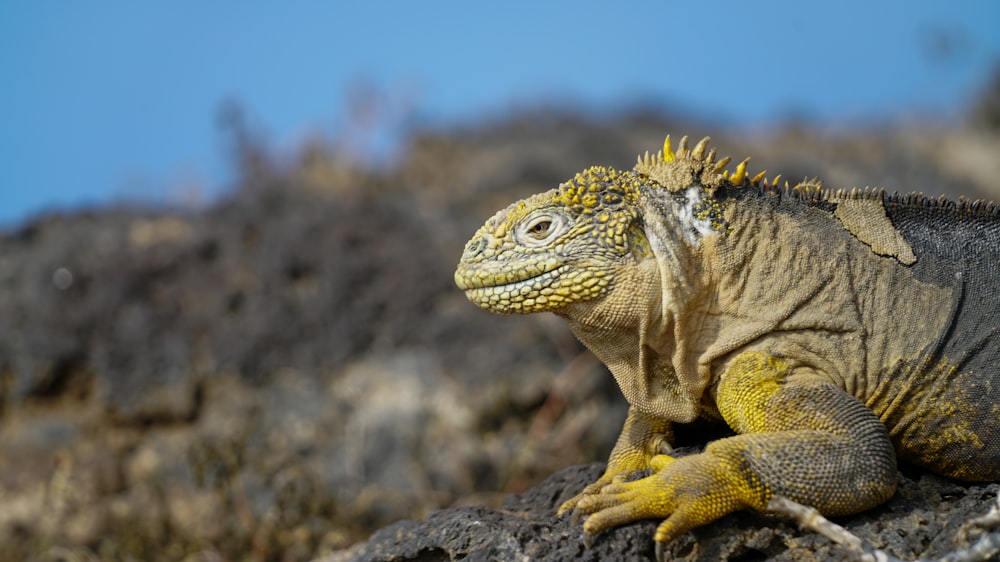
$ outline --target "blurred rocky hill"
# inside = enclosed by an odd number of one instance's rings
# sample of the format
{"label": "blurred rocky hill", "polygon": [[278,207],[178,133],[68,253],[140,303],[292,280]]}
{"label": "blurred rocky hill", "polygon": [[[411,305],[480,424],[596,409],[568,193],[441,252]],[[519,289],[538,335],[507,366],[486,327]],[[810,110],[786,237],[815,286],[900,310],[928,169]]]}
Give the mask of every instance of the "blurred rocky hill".
{"label": "blurred rocky hill", "polygon": [[758,132],[721,129],[639,109],[598,117],[540,110],[481,125],[414,134],[397,164],[375,171],[360,167],[328,141],[315,139],[291,161],[275,162],[264,144],[250,139],[240,148],[241,178],[230,194],[205,210],[188,212],[119,207],[40,217],[0,236],[0,495],[0,560],[306,560],[353,544],[383,525],[445,506],[479,503],[498,505],[504,492],[524,490],[562,467],[606,458],[626,411],[611,377],[552,316],[498,317],[477,310],[452,284],[452,270],[468,237],[492,212],[520,197],[553,187],[584,166],[600,163],[629,168],[638,153],[660,147],[664,135],[712,136],[721,154],[752,155],[751,169],[783,173],[786,178],[820,176],[830,186],[878,185],[893,190],[1000,199],[1000,137],[995,102],[986,96],[966,125],[906,125],[818,130],[794,125]]}

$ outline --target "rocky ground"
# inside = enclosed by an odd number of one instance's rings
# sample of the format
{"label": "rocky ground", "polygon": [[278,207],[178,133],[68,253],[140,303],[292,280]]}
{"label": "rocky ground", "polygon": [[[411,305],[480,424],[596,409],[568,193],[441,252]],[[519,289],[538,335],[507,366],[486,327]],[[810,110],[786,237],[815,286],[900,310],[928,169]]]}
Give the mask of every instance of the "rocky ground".
{"label": "rocky ground", "polygon": [[[610,530],[595,538],[590,548],[583,544],[579,523],[552,515],[558,507],[603,473],[603,463],[565,468],[524,493],[507,495],[500,507],[475,506],[445,509],[433,513],[423,521],[404,520],[375,532],[368,541],[319,559],[315,562],[346,562],[478,560],[545,561],[552,562],[617,560],[656,561],[653,537],[658,521],[641,521]],[[838,520],[849,532],[888,554],[903,560],[936,559],[970,546],[956,535],[962,523],[985,514],[990,503],[1000,494],[1000,484],[963,486],[926,473],[901,474],[898,492],[887,504],[863,514]],[[794,522],[777,515],[744,512],[732,514],[666,544],[664,550],[667,560],[742,561],[767,560],[805,562],[855,559],[850,551],[811,531],[800,531]]]}
{"label": "rocky ground", "polygon": [[[364,170],[331,143],[316,140],[287,162],[276,158],[251,138],[240,147],[242,177],[229,195],[207,208],[193,211],[151,210],[125,206],[43,216],[0,234],[0,503],[0,560],[230,560],[389,559],[381,544],[405,544],[397,559],[463,557],[455,546],[414,546],[433,523],[483,520],[500,534],[514,513],[534,513],[534,529],[583,557],[571,527],[549,521],[546,509],[598,472],[595,466],[568,467],[605,458],[624,418],[625,406],[610,376],[552,316],[498,317],[479,311],[452,284],[452,271],[467,237],[497,209],[517,198],[549,188],[592,162],[630,168],[637,153],[660,146],[664,134],[712,135],[721,154],[753,155],[752,170],[780,171],[788,178],[820,176],[831,186],[877,185],[896,190],[1000,199],[1000,134],[979,116],[969,125],[916,125],[825,131],[789,126],[761,132],[730,131],[637,109],[599,117],[539,111],[473,127],[414,134],[398,162],[378,171]],[[986,507],[997,488],[966,486],[915,472],[887,508],[846,521],[888,541],[904,532],[917,554],[967,514]],[[825,543],[770,517],[742,513],[693,536],[723,542],[676,546],[680,555],[728,551],[749,560],[781,555],[792,549],[823,549]],[[648,557],[651,522],[613,532]],[[536,539],[518,534],[518,549]],[[530,487],[564,468],[539,488]]]}

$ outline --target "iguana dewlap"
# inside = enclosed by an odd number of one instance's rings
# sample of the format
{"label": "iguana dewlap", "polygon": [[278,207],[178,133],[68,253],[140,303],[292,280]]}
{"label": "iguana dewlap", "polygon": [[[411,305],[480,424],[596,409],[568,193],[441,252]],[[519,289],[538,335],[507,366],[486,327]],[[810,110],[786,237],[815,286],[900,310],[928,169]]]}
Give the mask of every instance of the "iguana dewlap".
{"label": "iguana dewlap", "polygon": [[[454,278],[474,304],[497,313],[553,312],[566,320],[577,337],[610,368],[631,407],[605,475],[560,509],[588,515],[583,525],[588,536],[634,519],[665,518],[654,538],[662,542],[743,507],[762,510],[777,493],[831,515],[855,513],[882,503],[895,492],[897,456],[945,475],[966,480],[1000,480],[1000,228],[1000,210],[993,205],[884,194],[881,190],[828,191],[811,181],[793,187],[746,174],[746,160],[731,175],[704,140],[690,150],[684,138],[675,154],[668,139],[662,152],[641,159],[632,172],[593,166],[554,189],[511,205],[491,218],[468,243]],[[709,444],[703,453],[676,459],[660,453],[669,449],[672,423],[690,422],[700,415],[722,417],[738,434]],[[649,477],[626,482],[637,470],[652,470]]]}

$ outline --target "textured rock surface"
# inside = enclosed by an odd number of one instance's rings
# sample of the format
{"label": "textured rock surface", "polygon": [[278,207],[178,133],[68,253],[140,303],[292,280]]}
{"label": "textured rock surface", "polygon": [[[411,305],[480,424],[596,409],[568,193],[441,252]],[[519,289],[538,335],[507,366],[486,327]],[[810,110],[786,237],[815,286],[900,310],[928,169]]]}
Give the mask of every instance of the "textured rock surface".
{"label": "textured rock surface", "polygon": [[[582,544],[580,525],[554,515],[556,508],[603,472],[602,463],[563,469],[526,493],[507,496],[500,508],[474,507],[453,508],[435,512],[422,522],[406,520],[377,531],[367,542],[317,560],[321,562],[500,560],[566,561],[575,560],[656,560],[652,538],[658,522],[643,521],[617,528],[598,537],[589,549]],[[951,540],[961,523],[985,513],[989,500],[1000,493],[1000,484],[962,486],[924,473],[913,478],[902,476],[899,493],[879,510],[839,520],[850,532],[901,559],[938,558],[957,548]],[[746,512],[734,514],[680,537],[664,548],[670,560],[779,560],[802,561],[852,559],[845,550],[824,538],[797,530],[795,524],[777,516]]]}

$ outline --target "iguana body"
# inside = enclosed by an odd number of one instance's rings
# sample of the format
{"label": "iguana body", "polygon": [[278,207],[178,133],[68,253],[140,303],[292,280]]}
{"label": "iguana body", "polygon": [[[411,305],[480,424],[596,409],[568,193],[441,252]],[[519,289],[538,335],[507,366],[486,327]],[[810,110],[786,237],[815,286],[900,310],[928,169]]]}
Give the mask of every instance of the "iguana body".
{"label": "iguana body", "polygon": [[[603,477],[561,508],[588,515],[583,528],[590,535],[634,519],[662,517],[655,539],[663,542],[742,507],[761,509],[778,493],[832,515],[859,512],[883,502],[895,492],[897,456],[948,476],[969,480],[1000,480],[1000,211],[991,205],[886,195],[879,191],[830,192],[813,182],[782,188],[760,176],[747,179],[745,160],[731,176],[704,140],[689,151],[685,138],[675,155],[668,140],[663,151],[627,172],[592,167],[554,190],[521,201],[495,215],[469,242],[454,278],[471,301],[487,310],[503,313],[553,312],[566,320],[577,337],[608,366],[632,407]],[[676,459],[668,456],[672,423],[689,422],[701,415],[723,418],[739,435],[710,443],[703,453]],[[647,478],[625,482],[637,470],[652,470]]]}

